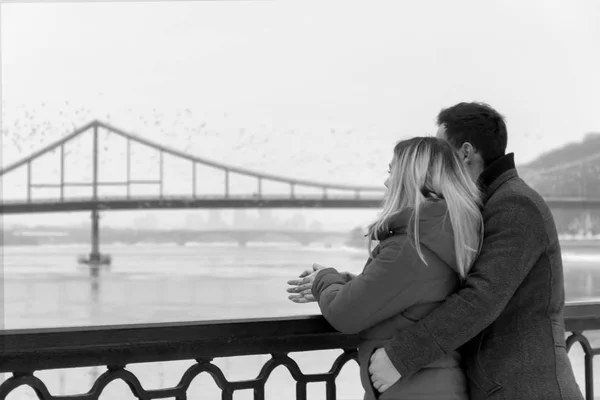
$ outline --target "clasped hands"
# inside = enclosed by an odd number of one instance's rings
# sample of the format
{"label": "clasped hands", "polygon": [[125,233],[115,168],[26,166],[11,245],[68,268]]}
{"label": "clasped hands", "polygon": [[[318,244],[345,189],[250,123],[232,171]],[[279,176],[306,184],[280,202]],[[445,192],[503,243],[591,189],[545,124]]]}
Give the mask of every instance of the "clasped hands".
{"label": "clasped hands", "polygon": [[312,292],[312,286],[315,278],[319,270],[327,267],[314,263],[311,269],[307,269],[300,274],[298,279],[289,280],[287,284],[294,286],[287,289],[287,293],[294,293],[288,297],[288,299],[296,303],[304,303],[315,302],[316,300]]}
{"label": "clasped hands", "polygon": [[[401,379],[401,376],[394,366],[383,348],[379,348],[371,355],[369,366],[369,374],[374,388],[381,394]],[[317,274],[320,269],[327,268],[314,262],[311,269],[307,269],[300,274],[298,279],[289,280],[287,284],[294,286],[287,289],[287,293],[294,293],[287,298],[296,303],[306,303],[315,302],[316,300],[312,292],[312,285]]]}

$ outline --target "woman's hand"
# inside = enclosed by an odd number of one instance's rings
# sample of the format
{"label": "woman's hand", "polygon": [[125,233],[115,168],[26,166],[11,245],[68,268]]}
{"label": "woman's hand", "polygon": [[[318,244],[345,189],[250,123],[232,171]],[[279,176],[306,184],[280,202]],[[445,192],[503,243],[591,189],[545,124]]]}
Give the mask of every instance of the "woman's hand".
{"label": "woman's hand", "polygon": [[287,293],[296,293],[287,297],[288,299],[296,303],[307,303],[316,301],[312,292],[312,284],[319,270],[326,268],[328,268],[316,263],[312,265],[312,269],[308,269],[302,272],[299,276],[300,279],[289,280],[287,283],[295,287],[287,288]]}

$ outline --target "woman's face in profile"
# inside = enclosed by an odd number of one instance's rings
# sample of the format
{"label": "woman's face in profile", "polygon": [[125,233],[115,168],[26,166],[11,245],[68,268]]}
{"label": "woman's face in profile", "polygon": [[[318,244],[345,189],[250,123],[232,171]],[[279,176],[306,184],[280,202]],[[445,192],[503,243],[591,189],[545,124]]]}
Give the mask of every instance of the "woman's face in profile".
{"label": "woman's face in profile", "polygon": [[389,182],[390,178],[391,170],[393,163],[393,159],[392,161],[388,166],[388,174],[386,180],[384,181],[384,185],[387,189],[389,186]]}

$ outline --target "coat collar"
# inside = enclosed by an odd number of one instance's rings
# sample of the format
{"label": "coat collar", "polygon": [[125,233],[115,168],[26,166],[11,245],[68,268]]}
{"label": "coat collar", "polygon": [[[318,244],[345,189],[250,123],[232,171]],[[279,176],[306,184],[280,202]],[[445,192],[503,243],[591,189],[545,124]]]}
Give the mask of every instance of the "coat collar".
{"label": "coat collar", "polygon": [[484,196],[484,202],[488,200],[499,187],[507,181],[518,176],[518,175],[514,161],[514,153],[510,153],[499,158],[486,167],[479,177],[478,182]]}

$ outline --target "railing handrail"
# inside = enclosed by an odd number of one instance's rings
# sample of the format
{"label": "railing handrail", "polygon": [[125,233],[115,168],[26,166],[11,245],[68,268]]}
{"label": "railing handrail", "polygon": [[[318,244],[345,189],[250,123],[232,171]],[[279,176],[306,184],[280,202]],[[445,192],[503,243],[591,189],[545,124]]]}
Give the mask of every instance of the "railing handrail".
{"label": "railing handrail", "polygon": [[162,323],[13,330],[6,330],[0,334],[0,372],[25,372],[38,370],[106,365],[123,365],[137,363],[220,357],[301,351],[322,350],[336,348],[355,348],[358,342],[358,336],[345,335],[335,331],[322,316],[299,316],[294,317]]}
{"label": "railing handrail", "polygon": [[[101,325],[89,325],[58,327],[17,329],[12,329],[0,331],[0,336],[46,333],[67,333],[91,331],[109,331],[125,329],[145,329],[150,328],[154,329],[163,328],[191,326],[235,326],[240,324],[257,323],[277,323],[294,321],[299,322],[323,321],[325,319],[321,315],[315,314],[313,315],[302,315],[277,317],[243,318],[208,320],[145,323],[129,324]],[[565,304],[564,318],[566,326],[577,319],[600,319],[600,300],[588,300],[570,301]],[[308,327],[307,330],[315,329],[313,327]],[[334,332],[334,328],[330,326],[328,327]],[[300,333],[304,333],[307,331],[303,329]],[[587,329],[600,329],[595,327]]]}
{"label": "railing handrail", "polygon": [[[25,372],[37,370],[105,365],[124,365],[132,363],[170,361],[188,359],[264,354],[266,349],[271,353],[281,353],[339,348],[355,348],[358,342],[358,336],[338,333],[321,315],[185,322],[154,323],[123,325],[7,330],[0,333],[0,372]],[[568,303],[565,309],[566,331],[577,332],[600,329],[600,302],[584,302]]]}

